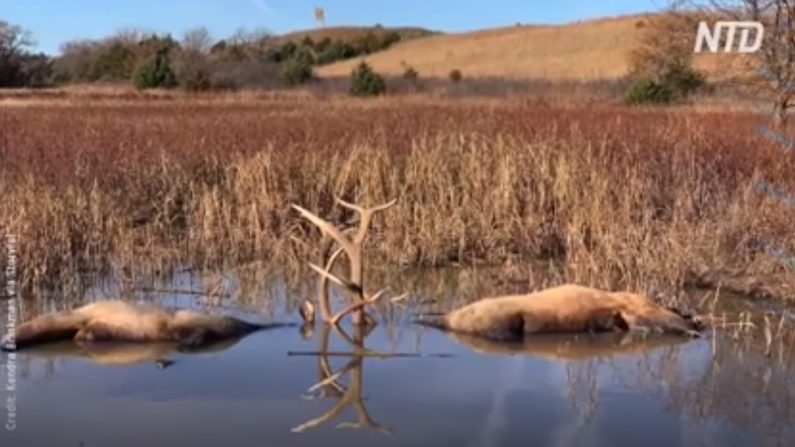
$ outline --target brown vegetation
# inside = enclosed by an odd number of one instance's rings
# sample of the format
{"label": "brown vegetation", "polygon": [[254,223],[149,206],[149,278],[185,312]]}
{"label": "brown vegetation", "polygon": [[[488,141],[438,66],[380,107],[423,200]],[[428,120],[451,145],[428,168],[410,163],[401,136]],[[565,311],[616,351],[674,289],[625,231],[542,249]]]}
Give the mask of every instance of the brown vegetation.
{"label": "brown vegetation", "polygon": [[389,33],[397,33],[403,41],[424,37],[434,34],[434,32],[424,28],[416,27],[383,27],[375,26],[371,27],[361,26],[338,26],[336,27],[326,27],[293,32],[278,36],[273,36],[273,44],[277,45],[281,45],[289,41],[296,43],[300,43],[308,38],[316,42],[319,42],[325,39],[336,40],[347,42],[354,43],[364,38],[370,33],[374,35],[378,38],[382,38]]}
{"label": "brown vegetation", "polygon": [[[404,64],[409,64],[425,77],[446,78],[452,69],[458,69],[468,77],[498,77],[510,79],[599,80],[622,78],[631,72],[630,56],[637,48],[650,23],[658,17],[652,14],[643,14],[584,21],[560,25],[513,26],[455,34],[444,34],[406,42],[365,57],[377,72],[391,76],[399,76],[404,72]],[[720,77],[725,75],[725,61],[735,56],[706,54],[696,56],[696,68]],[[318,68],[317,73],[324,77],[345,76],[361,61],[361,57]],[[696,35],[693,27],[690,39]]]}
{"label": "brown vegetation", "polygon": [[[795,254],[791,207],[754,189],[759,179],[792,191],[795,160],[754,132],[755,119],[751,114],[709,113],[596,105],[583,110],[526,102],[466,100],[439,102],[420,98],[322,101],[282,98],[255,101],[121,101],[99,105],[79,102],[61,107],[34,105],[0,110],[0,233],[17,234],[20,285],[47,284],[68,288],[82,277],[76,273],[112,274],[126,279],[141,274],[167,274],[171,268],[232,266],[263,260],[289,270],[313,252],[313,244],[305,244],[308,228],[289,207],[294,202],[337,223],[347,215],[333,204],[333,197],[370,204],[401,198],[373,227],[370,244],[374,255],[393,265],[439,265],[461,263],[512,263],[541,259],[562,266],[562,279],[607,288],[679,287],[700,273],[728,270],[793,284],[779,260],[759,250],[758,240]],[[0,244],[0,271],[8,261],[5,244]]]}

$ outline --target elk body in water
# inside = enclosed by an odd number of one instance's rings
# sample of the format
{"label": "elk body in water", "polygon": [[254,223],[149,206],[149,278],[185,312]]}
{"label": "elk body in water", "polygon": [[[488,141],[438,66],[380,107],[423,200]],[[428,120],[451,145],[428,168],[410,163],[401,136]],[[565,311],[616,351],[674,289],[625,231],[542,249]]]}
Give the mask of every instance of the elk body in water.
{"label": "elk body in water", "polygon": [[[698,335],[701,325],[699,320],[657,305],[644,296],[622,292],[608,292],[576,285],[565,285],[529,294],[487,298],[431,319],[421,319],[416,322],[456,333],[482,337],[498,341],[520,341],[526,334],[547,333],[619,331],[642,330],[679,334]],[[371,208],[364,208],[336,198],[337,204],[360,214],[359,227],[352,236],[347,235],[353,228],[337,227],[298,205],[292,205],[303,217],[320,229],[323,234],[321,245],[321,263],[309,265],[322,276],[318,284],[318,298],[324,322],[335,325],[348,313],[355,312],[353,323],[368,324],[368,319],[363,307],[374,303],[385,294],[386,288],[374,294],[367,294],[362,280],[363,246],[369,225],[375,213],[386,210],[396,204],[396,200]],[[330,311],[328,281],[344,287],[350,296],[354,297],[353,302],[335,314]],[[348,256],[351,272],[348,278],[338,276],[332,273],[335,262],[342,252]],[[314,320],[314,305],[307,300],[302,307],[301,315],[308,324]],[[339,246],[326,260],[326,255],[334,242]],[[399,301],[403,297],[396,297],[392,301]]]}
{"label": "elk body in water", "polygon": [[187,310],[168,310],[152,304],[131,303],[119,300],[108,300],[94,303],[69,311],[46,314],[35,318],[18,326],[13,336],[3,341],[3,350],[18,350],[45,343],[71,339],[80,342],[165,342],[176,343],[180,350],[191,350],[229,339],[234,339],[261,330],[287,326],[286,324],[261,324],[249,323],[232,317],[213,315]]}
{"label": "elk body in water", "polygon": [[487,298],[467,305],[438,317],[419,319],[418,323],[457,333],[478,336],[499,341],[518,341],[528,334],[578,332],[629,331],[639,330],[696,336],[702,327],[698,320],[662,307],[641,295],[622,292],[609,292],[577,285],[564,285],[529,294]]}

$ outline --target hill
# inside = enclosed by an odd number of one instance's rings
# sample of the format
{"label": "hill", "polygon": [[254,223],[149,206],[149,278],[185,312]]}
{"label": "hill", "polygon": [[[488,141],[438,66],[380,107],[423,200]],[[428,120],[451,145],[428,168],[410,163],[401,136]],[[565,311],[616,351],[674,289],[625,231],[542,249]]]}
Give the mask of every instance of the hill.
{"label": "hill", "polygon": [[[445,77],[454,69],[460,69],[465,76],[484,77],[494,76],[512,79],[546,79],[571,80],[615,79],[627,74],[629,67],[629,53],[635,48],[652,15],[642,14],[577,22],[561,25],[522,25],[455,34],[441,34],[400,43],[383,51],[365,57],[377,72],[398,76],[404,72],[404,63],[413,66],[422,76]],[[355,65],[364,58],[360,57],[317,68],[319,76],[348,76]],[[705,57],[696,60],[696,67],[714,72],[714,62]]]}
{"label": "hill", "polygon": [[353,43],[365,37],[369,33],[373,33],[377,38],[382,38],[388,34],[394,32],[401,36],[401,41],[406,41],[417,38],[438,34],[435,32],[424,28],[416,27],[390,27],[374,26],[370,27],[358,26],[341,26],[337,27],[326,27],[314,29],[297,31],[278,36],[274,38],[274,43],[278,45],[291,41],[297,43],[299,43],[308,37],[315,42],[319,42],[327,38],[331,40],[338,40],[346,42]]}

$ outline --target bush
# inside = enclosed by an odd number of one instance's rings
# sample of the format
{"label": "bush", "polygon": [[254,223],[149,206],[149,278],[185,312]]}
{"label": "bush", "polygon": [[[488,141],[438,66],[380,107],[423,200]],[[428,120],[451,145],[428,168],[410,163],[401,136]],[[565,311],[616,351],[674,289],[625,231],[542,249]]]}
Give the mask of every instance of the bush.
{"label": "bush", "polygon": [[311,62],[303,58],[293,57],[282,63],[280,73],[280,77],[283,82],[289,86],[294,86],[306,83],[313,78],[313,71]]}
{"label": "bush", "polygon": [[372,31],[368,31],[367,33],[360,37],[356,41],[356,46],[360,53],[369,54],[373,53],[382,49],[382,43],[378,36],[374,33]]}
{"label": "bush", "polygon": [[25,54],[20,61],[20,72],[22,85],[29,87],[38,88],[47,87],[51,86],[55,83],[55,79],[53,69],[53,62],[46,54]]}
{"label": "bush", "polygon": [[463,78],[463,76],[460,70],[456,69],[455,69],[450,72],[449,77],[452,82],[456,83],[460,82]]}
{"label": "bush", "polygon": [[668,103],[686,98],[705,84],[705,78],[701,73],[688,67],[674,66],[667,70],[656,79],[651,77],[641,77],[631,85],[626,93],[625,99],[630,103],[636,104],[645,103]]}
{"label": "bush", "polygon": [[191,92],[201,92],[211,90],[213,87],[210,75],[205,69],[199,69],[185,75],[185,77],[180,81],[184,89]]}
{"label": "bush", "polygon": [[419,73],[411,66],[406,66],[403,74],[403,78],[412,81],[416,81],[419,77]]}
{"label": "bush", "polygon": [[175,72],[171,67],[169,53],[167,49],[159,49],[154,56],[139,66],[134,75],[134,83],[137,89],[164,88],[173,88],[177,86],[177,80]]}
{"label": "bush", "polygon": [[660,104],[665,103],[669,103],[674,100],[675,96],[674,92],[669,85],[658,82],[652,79],[644,78],[636,81],[630,86],[626,93],[625,97],[626,101],[632,104],[653,103]]}
{"label": "bush", "polygon": [[397,31],[391,31],[382,37],[381,45],[380,45],[382,49],[386,49],[399,42],[402,40],[402,36]]}
{"label": "bush", "polygon": [[662,83],[669,86],[677,96],[684,98],[695,92],[705,84],[705,76],[701,73],[689,67],[675,66],[668,69],[662,76]]}
{"label": "bush", "polygon": [[220,61],[213,63],[209,71],[211,84],[213,90],[234,90],[245,87],[266,88],[270,89],[280,87],[282,84],[280,77],[281,65],[267,62],[263,60],[248,60],[243,62],[224,61]]}
{"label": "bush", "polygon": [[371,67],[365,62],[361,62],[352,73],[352,80],[350,93],[355,96],[375,96],[385,93],[386,89],[386,84],[384,78],[373,71]]}
{"label": "bush", "polygon": [[317,61],[318,64],[327,64],[339,60],[349,59],[360,54],[360,53],[354,46],[349,43],[337,40],[335,40],[329,44],[318,54]]}
{"label": "bush", "polygon": [[135,55],[131,49],[119,42],[116,42],[101,50],[92,63],[88,76],[90,81],[105,80],[128,80],[132,74],[136,59]]}

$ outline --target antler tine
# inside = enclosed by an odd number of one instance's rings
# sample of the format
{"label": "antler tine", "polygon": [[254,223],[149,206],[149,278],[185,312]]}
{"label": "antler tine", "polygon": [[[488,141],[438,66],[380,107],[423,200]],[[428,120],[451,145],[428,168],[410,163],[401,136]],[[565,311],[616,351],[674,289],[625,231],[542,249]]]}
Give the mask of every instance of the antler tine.
{"label": "antler tine", "polygon": [[328,260],[326,265],[326,269],[327,271],[331,271],[331,270],[336,262],[336,261],[340,254],[344,251],[344,247],[340,247],[332,253]]}
{"label": "antler tine", "polygon": [[291,432],[296,433],[300,433],[310,428],[318,426],[340,414],[345,408],[351,404],[351,397],[346,396],[341,399],[331,408],[325,413],[318,417],[309,420],[291,429]]}
{"label": "antler tine", "polygon": [[330,376],[318,382],[310,387],[306,392],[311,393],[321,388],[331,384],[337,381],[341,377],[348,372],[351,368],[350,366],[344,368]]}
{"label": "antler tine", "polygon": [[391,299],[392,304],[393,303],[398,303],[403,301],[410,297],[410,292],[405,292]]}
{"label": "antler tine", "polygon": [[[324,322],[328,322],[332,318],[330,299],[328,291],[328,277],[324,275],[319,279],[318,288],[318,299],[321,311],[321,315]],[[335,264],[340,255],[345,250],[341,247],[339,247],[331,254],[326,263],[325,268],[325,272],[332,272]]]}
{"label": "antler tine", "polygon": [[360,292],[360,286],[355,283],[339,277],[312,263],[309,263],[308,266],[324,277],[339,285],[348,289],[357,294]]}
{"label": "antler tine", "polygon": [[343,207],[359,213],[362,214],[365,212],[365,208],[361,206],[346,201],[342,199],[338,196],[334,196],[335,202],[339,204],[339,205]]}
{"label": "antler tine", "polygon": [[334,197],[337,203],[344,207],[357,212],[360,214],[359,226],[358,230],[353,239],[353,244],[362,244],[365,238],[374,214],[385,210],[393,206],[397,203],[398,199],[396,198],[384,204],[369,208],[365,208],[361,206],[347,202],[338,197]]}
{"label": "antler tine", "polygon": [[388,202],[369,209],[370,211],[375,212],[380,212],[392,207],[398,203],[398,198],[394,198],[394,199]]}
{"label": "antler tine", "polygon": [[346,201],[335,195],[335,201],[340,205],[353,211],[355,211],[361,214],[369,213],[373,213],[385,210],[393,206],[397,203],[398,199],[396,198],[384,204],[369,208],[365,208],[363,207]]}
{"label": "antler tine", "polygon": [[353,252],[354,247],[351,241],[344,235],[342,231],[335,227],[330,223],[298,205],[292,203],[292,208],[298,211],[301,215],[303,217],[318,227],[321,231],[330,236],[336,241],[337,241],[344,250],[349,253]]}
{"label": "antler tine", "polygon": [[348,422],[343,422],[338,424],[337,427],[339,429],[360,429],[364,427],[372,428],[376,430],[385,435],[391,435],[392,431],[388,428],[383,426],[382,425],[371,420],[364,420],[366,421]]}
{"label": "antler tine", "polygon": [[363,300],[360,300],[350,304],[335,314],[331,319],[330,324],[337,325],[342,318],[349,313],[361,308],[368,304],[374,303],[380,299],[385,293],[389,291],[389,287],[380,290],[368,298]]}

